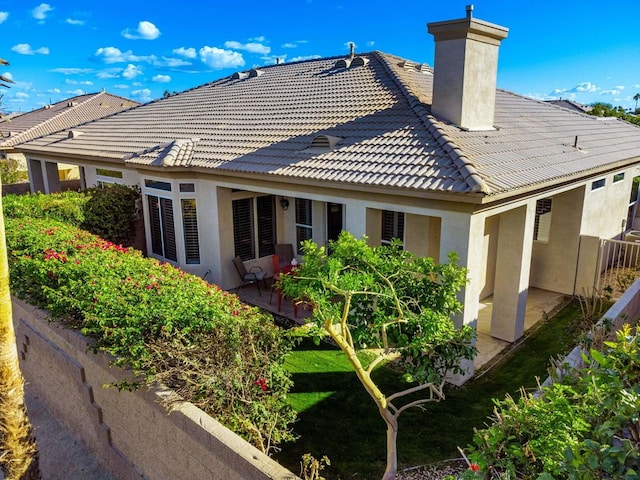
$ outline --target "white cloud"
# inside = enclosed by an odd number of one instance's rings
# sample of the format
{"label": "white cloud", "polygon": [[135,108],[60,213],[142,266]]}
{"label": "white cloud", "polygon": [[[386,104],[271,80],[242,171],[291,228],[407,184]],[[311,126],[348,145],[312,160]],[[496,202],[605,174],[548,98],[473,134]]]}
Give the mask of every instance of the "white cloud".
{"label": "white cloud", "polygon": [[47,55],[50,53],[48,47],[41,47],[35,50],[28,44],[24,43],[22,44],[17,44],[12,47],[11,50],[17,53],[24,55],[33,55],[38,54]]}
{"label": "white cloud", "polygon": [[155,55],[145,56],[137,56],[130,50],[123,52],[119,48],[108,46],[110,47],[101,47],[96,50],[95,57],[101,57],[104,62],[108,64],[115,63],[134,62],[143,61],[152,62],[156,60]]}
{"label": "white cloud", "polygon": [[591,93],[596,91],[600,88],[590,82],[582,82],[576,86],[572,89],[569,91],[576,92],[584,92]]}
{"label": "white cloud", "polygon": [[160,30],[152,23],[148,21],[140,21],[135,32],[137,33],[131,33],[130,29],[126,29],[122,31],[122,36],[126,38],[135,40],[139,39],[148,40],[153,40],[159,37],[161,34]]}
{"label": "white cloud", "polygon": [[147,102],[152,100],[151,95],[151,90],[149,89],[138,89],[140,90],[135,90],[131,91],[131,95],[136,98],[142,102]]}
{"label": "white cloud", "polygon": [[319,55],[315,54],[317,55],[300,56],[291,58],[289,61],[292,62],[302,61],[306,60],[310,60],[315,59],[322,58],[321,55]]}
{"label": "white cloud", "polygon": [[617,90],[624,90],[625,88],[625,86],[618,85],[618,86],[613,87]]}
{"label": "white cloud", "polygon": [[84,90],[80,89],[77,89],[73,90],[69,90],[64,93],[71,94],[76,95],[76,96],[80,95],[84,95],[86,93]]}
{"label": "white cloud", "polygon": [[604,90],[600,92],[600,95],[618,95],[623,92],[619,91],[621,90],[613,89],[609,89],[611,90]]}
{"label": "white cloud", "polygon": [[9,13],[8,12],[0,11],[0,24],[6,21],[9,15]]}
{"label": "white cloud", "polygon": [[79,75],[91,73],[93,70],[89,68],[72,68],[74,67],[67,68],[61,67],[63,68],[57,68],[51,69],[48,71],[56,73],[61,73],[65,75]]}
{"label": "white cloud", "polygon": [[182,59],[166,57],[163,56],[162,59],[154,59],[150,62],[155,66],[161,66],[171,67],[188,66],[193,64],[188,61]]}
{"label": "white cloud", "polygon": [[282,48],[296,48],[297,46],[297,44],[295,43],[286,43],[282,45]]}
{"label": "white cloud", "polygon": [[270,53],[271,48],[267,46],[260,43],[249,43],[243,44],[239,42],[235,41],[226,41],[224,45],[226,48],[239,50],[243,50],[247,51],[251,53],[261,54],[265,55]]}
{"label": "white cloud", "polygon": [[74,25],[84,25],[85,22],[83,20],[67,18],[65,21],[67,24]]}
{"label": "white cloud", "polygon": [[122,72],[122,77],[130,80],[135,78],[143,73],[141,68],[132,64],[129,64]]}
{"label": "white cloud", "polygon": [[132,85],[135,86],[141,86],[144,85],[140,82],[133,82]]}
{"label": "white cloud", "polygon": [[373,47],[375,45],[375,41],[369,41],[365,44],[369,47]]}
{"label": "white cloud", "polygon": [[109,79],[118,78],[120,77],[120,73],[122,69],[118,68],[109,68],[97,73],[96,76],[100,79]]}
{"label": "white cloud", "polygon": [[167,83],[171,81],[171,77],[169,75],[165,75],[159,74],[152,77],[152,79],[153,82],[163,83]]}
{"label": "white cloud", "polygon": [[239,67],[245,65],[245,61],[240,53],[208,46],[204,46],[199,51],[201,61],[211,68],[218,69]]}
{"label": "white cloud", "polygon": [[264,36],[259,36],[249,39],[256,42],[264,43],[263,42],[267,39]]}
{"label": "white cloud", "polygon": [[60,94],[61,92],[61,90],[57,88],[53,88],[46,91],[47,93],[56,94]]}
{"label": "white cloud", "polygon": [[29,98],[29,95],[26,93],[23,92],[19,92],[14,95],[18,98]]}
{"label": "white cloud", "polygon": [[1,75],[10,80],[13,80],[13,75],[9,72],[7,72]]}
{"label": "white cloud", "polygon": [[43,3],[38,6],[32,10],[32,15],[35,19],[40,20],[44,20],[46,17],[48,12],[52,11],[53,9],[49,4]]}
{"label": "white cloud", "polygon": [[71,85],[85,85],[89,86],[93,85],[93,82],[88,80],[86,81],[78,81],[71,79],[65,79],[65,83]]}
{"label": "white cloud", "polygon": [[196,49],[191,47],[191,48],[180,47],[180,48],[175,49],[171,52],[182,57],[193,59],[196,58],[197,54]]}
{"label": "white cloud", "polygon": [[128,85],[124,84],[117,84],[112,86],[114,87],[112,88],[127,90],[130,88]]}

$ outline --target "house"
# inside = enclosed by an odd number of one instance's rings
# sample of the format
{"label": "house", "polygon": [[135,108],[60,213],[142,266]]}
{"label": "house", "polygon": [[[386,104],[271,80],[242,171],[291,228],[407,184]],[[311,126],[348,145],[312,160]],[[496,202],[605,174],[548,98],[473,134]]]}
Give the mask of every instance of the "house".
{"label": "house", "polygon": [[[571,295],[593,285],[600,238],[612,239],[635,222],[637,198],[631,187],[640,177],[640,128],[624,122],[601,120],[496,88],[498,49],[509,30],[468,15],[462,19],[428,24],[436,43],[434,68],[378,51],[255,68],[68,130],[23,143],[18,147],[28,158],[33,188],[38,188],[40,172],[54,171],[60,162],[77,165],[87,186],[107,181],[141,186],[148,250],[154,256],[231,289],[240,282],[231,262],[235,255],[268,268],[275,243],[298,244],[309,237],[322,245],[345,229],[377,245],[399,236],[407,250],[442,261],[453,251],[469,270],[469,283],[462,295],[465,307],[458,322],[476,325],[480,300],[493,294],[491,336],[512,342],[523,336],[526,296],[530,286]],[[45,188],[52,192],[57,183],[45,181]]]}
{"label": "house", "polygon": [[553,104],[570,110],[579,112],[588,113],[593,109],[593,107],[575,102],[571,100],[561,98],[556,100],[546,100],[547,103]]}
{"label": "house", "polygon": [[[16,160],[27,170],[25,156],[14,148],[18,144],[90,121],[105,117],[139,105],[139,103],[129,99],[102,92],[80,95],[25,113],[8,117],[0,123],[0,159],[9,159]],[[48,187],[55,190],[60,188],[59,181],[80,180],[78,165],[57,163],[58,179],[53,174],[47,175],[43,172],[39,173],[33,170],[32,187],[37,191],[45,191],[44,177],[54,184]]]}

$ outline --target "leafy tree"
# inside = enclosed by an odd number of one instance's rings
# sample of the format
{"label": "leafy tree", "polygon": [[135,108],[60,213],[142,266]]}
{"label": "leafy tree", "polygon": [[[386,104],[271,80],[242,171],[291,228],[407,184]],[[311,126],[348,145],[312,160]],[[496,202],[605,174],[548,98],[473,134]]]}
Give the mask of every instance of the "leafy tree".
{"label": "leafy tree", "polygon": [[[0,191],[0,458],[1,466],[7,478],[25,480],[36,479],[40,478],[37,447],[32,434],[32,429],[27,416],[23,388],[24,382],[19,367],[16,342],[12,316],[12,308],[9,284],[9,271],[5,236],[4,217],[2,213],[2,197]],[[0,82],[8,82],[13,83],[11,79],[0,76]],[[9,65],[6,60],[0,59],[0,65]],[[0,86],[7,87],[6,83],[0,83]]]}
{"label": "leafy tree", "polygon": [[637,112],[638,110],[638,102],[640,99],[640,93],[636,93],[633,97],[633,99],[635,102],[635,106],[634,111]]}
{"label": "leafy tree", "polygon": [[[466,282],[466,270],[456,264],[456,256],[452,253],[447,264],[437,264],[430,258],[420,258],[400,248],[398,244],[380,247],[369,247],[364,239],[359,240],[344,231],[337,241],[330,244],[328,251],[310,241],[303,242],[304,262],[293,275],[282,275],[280,281],[285,295],[313,304],[313,322],[310,326],[312,335],[317,339],[328,334],[347,356],[358,378],[375,403],[387,427],[387,465],[383,480],[394,479],[397,469],[397,449],[398,416],[409,408],[444,399],[445,375],[449,372],[462,373],[461,359],[473,359],[476,349],[472,346],[473,330],[468,326],[457,329],[450,317],[462,308],[456,296]],[[388,394],[382,392],[372,377],[373,370],[384,362],[402,374],[408,385],[405,390]],[[368,355],[358,355],[365,350]]]}

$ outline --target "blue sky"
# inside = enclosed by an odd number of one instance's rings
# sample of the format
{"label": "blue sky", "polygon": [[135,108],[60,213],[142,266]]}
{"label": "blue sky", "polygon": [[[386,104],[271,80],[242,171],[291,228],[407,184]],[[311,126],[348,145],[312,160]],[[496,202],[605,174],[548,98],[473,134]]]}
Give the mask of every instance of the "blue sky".
{"label": "blue sky", "polygon": [[[108,92],[144,102],[161,97],[164,91],[182,91],[255,66],[274,64],[277,57],[287,61],[348,54],[348,43],[355,42],[357,53],[378,50],[432,65],[434,52],[432,36],[426,32],[426,23],[464,17],[466,1],[440,0],[248,0],[232,2],[213,0],[111,0],[100,2],[72,0],[0,0],[0,56],[11,63],[0,71],[17,82],[9,89],[3,89],[2,111],[26,111],[85,92],[96,92],[105,88]],[[474,17],[510,28],[509,35],[500,48],[498,87],[540,99],[569,98],[582,103],[601,101],[629,108],[635,106],[632,96],[640,91],[640,9],[637,0],[605,2],[591,0],[546,2],[476,0]]]}

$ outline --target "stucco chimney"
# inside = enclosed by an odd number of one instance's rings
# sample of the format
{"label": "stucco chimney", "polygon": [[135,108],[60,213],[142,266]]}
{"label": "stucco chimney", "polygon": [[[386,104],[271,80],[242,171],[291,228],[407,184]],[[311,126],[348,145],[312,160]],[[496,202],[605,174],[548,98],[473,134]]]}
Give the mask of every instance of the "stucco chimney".
{"label": "stucco chimney", "polygon": [[426,26],[435,39],[435,49],[432,112],[435,116],[443,118],[466,130],[494,130],[494,121],[498,52],[501,41],[507,37],[508,29],[504,27],[476,19],[472,17],[473,5],[466,7],[467,18],[430,23]]}

